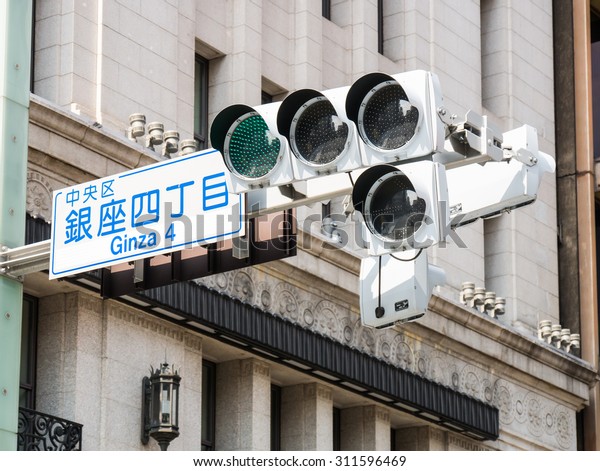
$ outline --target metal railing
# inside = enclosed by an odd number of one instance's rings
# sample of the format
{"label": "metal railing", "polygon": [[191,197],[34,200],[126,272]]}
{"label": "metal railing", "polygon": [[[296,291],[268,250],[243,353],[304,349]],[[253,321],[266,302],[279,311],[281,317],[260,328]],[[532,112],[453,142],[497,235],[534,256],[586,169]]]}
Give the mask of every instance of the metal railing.
{"label": "metal railing", "polygon": [[19,409],[18,432],[18,438],[17,451],[81,451],[82,441],[82,425],[77,423],[29,409],[21,407]]}

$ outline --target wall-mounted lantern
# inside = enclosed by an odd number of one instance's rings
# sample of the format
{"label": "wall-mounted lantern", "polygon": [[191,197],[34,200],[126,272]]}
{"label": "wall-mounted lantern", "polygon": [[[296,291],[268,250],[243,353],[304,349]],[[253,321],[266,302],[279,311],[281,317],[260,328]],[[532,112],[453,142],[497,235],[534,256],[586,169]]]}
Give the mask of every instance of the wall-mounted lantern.
{"label": "wall-mounted lantern", "polygon": [[157,441],[162,451],[166,451],[171,441],[179,436],[178,414],[179,410],[179,387],[181,378],[175,369],[171,370],[166,362],[157,370],[151,369],[151,376],[143,379],[142,429],[141,438],[142,443],[147,444],[150,437]]}

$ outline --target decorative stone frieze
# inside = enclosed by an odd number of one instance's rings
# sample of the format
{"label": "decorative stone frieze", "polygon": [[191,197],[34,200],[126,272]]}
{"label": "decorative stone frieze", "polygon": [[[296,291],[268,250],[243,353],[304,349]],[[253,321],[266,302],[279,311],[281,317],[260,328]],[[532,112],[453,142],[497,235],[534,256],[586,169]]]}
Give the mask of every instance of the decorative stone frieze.
{"label": "decorative stone frieze", "polygon": [[474,441],[464,437],[464,436],[448,432],[449,433],[444,433],[447,437],[447,450],[470,451],[492,451],[492,449],[483,445],[479,442]]}
{"label": "decorative stone frieze", "polygon": [[250,376],[257,375],[265,377],[270,378],[270,368],[268,364],[262,361],[252,358],[253,359],[248,359],[241,362],[242,376]]}
{"label": "decorative stone frieze", "polygon": [[228,293],[232,296],[356,349],[487,403],[491,403],[500,409],[500,428],[507,428],[517,435],[537,437],[542,447],[568,449],[575,448],[575,412],[562,405],[556,400],[529,389],[517,382],[510,382],[492,373],[475,360],[461,357],[443,350],[408,330],[393,329],[377,330],[363,327],[353,308],[315,295],[308,289],[282,280],[255,267],[198,279],[197,283]]}
{"label": "decorative stone frieze", "polygon": [[35,218],[40,218],[47,222],[51,222],[52,212],[52,195],[53,189],[50,182],[45,176],[38,172],[29,170],[27,174],[26,201],[26,210],[29,215]]}
{"label": "decorative stone frieze", "polygon": [[202,351],[202,338],[194,334],[191,334],[186,332],[185,334],[184,332],[184,344],[186,348],[197,352]]}

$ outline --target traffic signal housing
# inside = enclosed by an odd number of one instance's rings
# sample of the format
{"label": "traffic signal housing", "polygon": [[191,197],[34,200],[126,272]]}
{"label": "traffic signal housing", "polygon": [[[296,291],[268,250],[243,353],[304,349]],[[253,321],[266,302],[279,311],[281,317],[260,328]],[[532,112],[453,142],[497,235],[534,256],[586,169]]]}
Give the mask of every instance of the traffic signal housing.
{"label": "traffic signal housing", "polygon": [[428,263],[426,251],[410,250],[400,254],[388,254],[380,256],[364,257],[361,262],[360,279],[360,301],[361,321],[364,325],[376,328],[387,328],[399,323],[403,323],[416,320],[424,315],[434,287],[445,284],[445,272],[440,268]]}
{"label": "traffic signal housing", "polygon": [[378,73],[372,73],[362,76],[352,84],[346,95],[345,106],[347,117],[356,124],[363,146],[365,167],[383,163],[396,163],[407,160],[427,157],[436,152],[443,150],[445,142],[445,125],[439,115],[443,108],[443,98],[438,76],[428,71],[416,70],[393,75]]}
{"label": "traffic signal housing", "polygon": [[445,240],[446,233],[450,220],[448,205],[448,193],[445,170],[443,165],[426,160],[400,164],[396,166],[387,164],[374,166],[367,169],[357,179],[352,192],[352,202],[362,228],[362,246],[367,248],[370,255],[380,255],[392,252],[413,249],[425,248]]}
{"label": "traffic signal housing", "polygon": [[437,76],[429,72],[419,70],[393,75],[372,73],[359,78],[352,86],[320,91],[309,89],[302,89],[292,93],[281,102],[253,107],[241,103],[224,108],[215,118],[210,131],[211,143],[223,156],[224,162],[232,175],[232,192],[237,193],[290,184],[336,173],[346,172],[383,163],[397,163],[418,159],[431,159],[432,154],[444,149],[445,128],[438,112],[443,108],[442,97]]}
{"label": "traffic signal housing", "polygon": [[543,172],[554,172],[554,160],[539,150],[536,131],[528,126],[502,134],[484,117],[470,110],[460,124],[445,109],[437,75],[430,72],[418,70],[392,75],[377,72],[362,76],[350,86],[327,90],[302,89],[292,93],[282,102],[254,107],[238,104],[226,108],[215,117],[210,132],[212,144],[220,152],[231,176],[233,193],[247,192],[248,215],[254,217],[350,195],[352,204],[344,209],[354,213],[361,235],[356,242],[368,251],[361,264],[361,317],[365,325],[383,327],[415,319],[424,313],[433,287],[443,282],[443,272],[427,262],[426,248],[444,241],[454,228],[528,204],[535,200]]}
{"label": "traffic signal housing", "polygon": [[231,173],[232,187],[231,191],[236,194],[264,187],[283,185],[292,182],[294,178],[290,160],[288,141],[278,133],[276,123],[279,102],[255,107],[242,104],[232,105],[222,110],[215,118],[211,127],[210,135],[212,146],[220,151],[226,166]]}

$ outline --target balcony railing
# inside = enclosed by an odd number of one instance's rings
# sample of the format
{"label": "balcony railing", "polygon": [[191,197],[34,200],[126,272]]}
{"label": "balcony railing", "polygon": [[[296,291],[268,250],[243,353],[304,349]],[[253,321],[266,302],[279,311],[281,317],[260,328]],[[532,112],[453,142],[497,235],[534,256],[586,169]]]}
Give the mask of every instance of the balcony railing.
{"label": "balcony railing", "polygon": [[57,417],[21,407],[19,411],[18,434],[18,444],[17,446],[19,451],[81,451],[82,437],[82,425]]}

